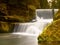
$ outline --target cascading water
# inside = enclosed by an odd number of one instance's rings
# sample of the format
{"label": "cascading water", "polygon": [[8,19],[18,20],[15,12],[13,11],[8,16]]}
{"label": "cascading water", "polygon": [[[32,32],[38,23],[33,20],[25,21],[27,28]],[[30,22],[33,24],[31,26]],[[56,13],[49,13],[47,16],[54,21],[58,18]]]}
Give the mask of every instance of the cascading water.
{"label": "cascading water", "polygon": [[37,36],[42,33],[44,27],[49,23],[51,23],[52,19],[47,19],[39,18],[37,15],[36,17],[37,21],[32,23],[24,23],[16,24],[14,30],[14,32],[21,32],[33,34],[36,34]]}
{"label": "cascading water", "polygon": [[[10,45],[8,44],[13,45],[38,45],[38,43],[37,39],[38,35],[40,35],[42,33],[43,29],[46,25],[52,21],[52,19],[43,19],[43,17],[39,18],[37,15],[36,18],[37,21],[32,23],[31,22],[29,23],[20,23],[16,24],[15,23],[14,32],[9,34],[5,34],[1,35],[0,40],[2,40],[0,43],[0,45]],[[3,36],[4,36],[4,37],[3,38]]]}

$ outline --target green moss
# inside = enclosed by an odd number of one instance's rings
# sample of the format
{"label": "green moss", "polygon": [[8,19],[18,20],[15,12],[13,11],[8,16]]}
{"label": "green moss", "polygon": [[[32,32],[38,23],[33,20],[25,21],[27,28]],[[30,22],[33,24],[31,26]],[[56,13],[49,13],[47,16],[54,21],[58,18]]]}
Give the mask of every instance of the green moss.
{"label": "green moss", "polygon": [[54,16],[53,20],[57,20],[60,19],[60,8],[58,11]]}
{"label": "green moss", "polygon": [[[52,23],[45,27],[44,30],[41,35],[39,35],[38,40],[40,44],[40,42],[46,41],[48,45],[49,42],[51,42],[50,44],[52,44],[53,45],[53,43],[52,42],[57,42],[58,43],[60,41],[60,19],[53,21]],[[47,45],[43,43],[44,45]],[[57,43],[56,45],[58,45]],[[42,39],[40,40],[40,39]],[[55,44],[55,43],[54,43]],[[60,43],[59,43],[60,44]],[[42,44],[41,44],[42,45]]]}
{"label": "green moss", "polygon": [[13,32],[14,26],[15,25],[10,23],[4,22],[0,22],[0,33],[9,33]]}

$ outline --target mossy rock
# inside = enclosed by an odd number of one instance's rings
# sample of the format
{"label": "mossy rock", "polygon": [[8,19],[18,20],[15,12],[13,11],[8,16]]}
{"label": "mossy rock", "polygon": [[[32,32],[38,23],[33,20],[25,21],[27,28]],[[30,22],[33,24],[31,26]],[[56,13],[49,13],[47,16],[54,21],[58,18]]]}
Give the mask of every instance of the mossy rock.
{"label": "mossy rock", "polygon": [[[52,22],[51,24],[50,24],[44,28],[44,31],[42,32],[42,34],[39,35],[38,40],[39,43],[41,43],[41,45],[43,45],[44,44],[44,45],[47,45],[45,43],[42,44],[41,42],[46,42],[48,44],[50,43],[50,44],[53,44],[52,42],[57,42],[57,44],[54,43],[55,45],[58,45],[58,42],[60,42],[60,19],[57,20]],[[59,44],[60,44],[60,43]]]}
{"label": "mossy rock", "polygon": [[54,13],[54,15],[53,20],[57,20],[60,19],[60,8],[55,15]]}
{"label": "mossy rock", "polygon": [[0,33],[10,33],[14,32],[14,25],[16,24],[13,24],[5,22],[0,22]]}
{"label": "mossy rock", "polygon": [[60,41],[53,41],[49,42],[47,41],[43,41],[38,44],[39,45],[60,45]]}

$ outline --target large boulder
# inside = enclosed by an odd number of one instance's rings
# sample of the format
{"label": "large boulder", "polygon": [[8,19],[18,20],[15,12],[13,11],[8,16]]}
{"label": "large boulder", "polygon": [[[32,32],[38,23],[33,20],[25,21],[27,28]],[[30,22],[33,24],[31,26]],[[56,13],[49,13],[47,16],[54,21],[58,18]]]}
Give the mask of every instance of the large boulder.
{"label": "large boulder", "polygon": [[45,27],[43,32],[41,32],[43,33],[39,35],[38,40],[39,44],[44,45],[60,45],[59,41],[60,43],[60,19],[53,21],[52,23]]}

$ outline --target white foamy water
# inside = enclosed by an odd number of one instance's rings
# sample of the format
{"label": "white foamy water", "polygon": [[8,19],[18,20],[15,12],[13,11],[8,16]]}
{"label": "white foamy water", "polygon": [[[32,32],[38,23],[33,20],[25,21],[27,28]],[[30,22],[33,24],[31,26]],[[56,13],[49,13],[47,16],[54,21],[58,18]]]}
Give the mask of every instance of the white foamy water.
{"label": "white foamy water", "polygon": [[52,19],[47,19],[39,18],[37,15],[36,18],[37,16],[36,20],[38,21],[31,23],[32,22],[28,23],[23,23],[17,24],[14,30],[14,32],[22,32],[32,34],[38,35],[37,36],[42,33],[43,29],[47,24],[52,22],[54,20]]}

